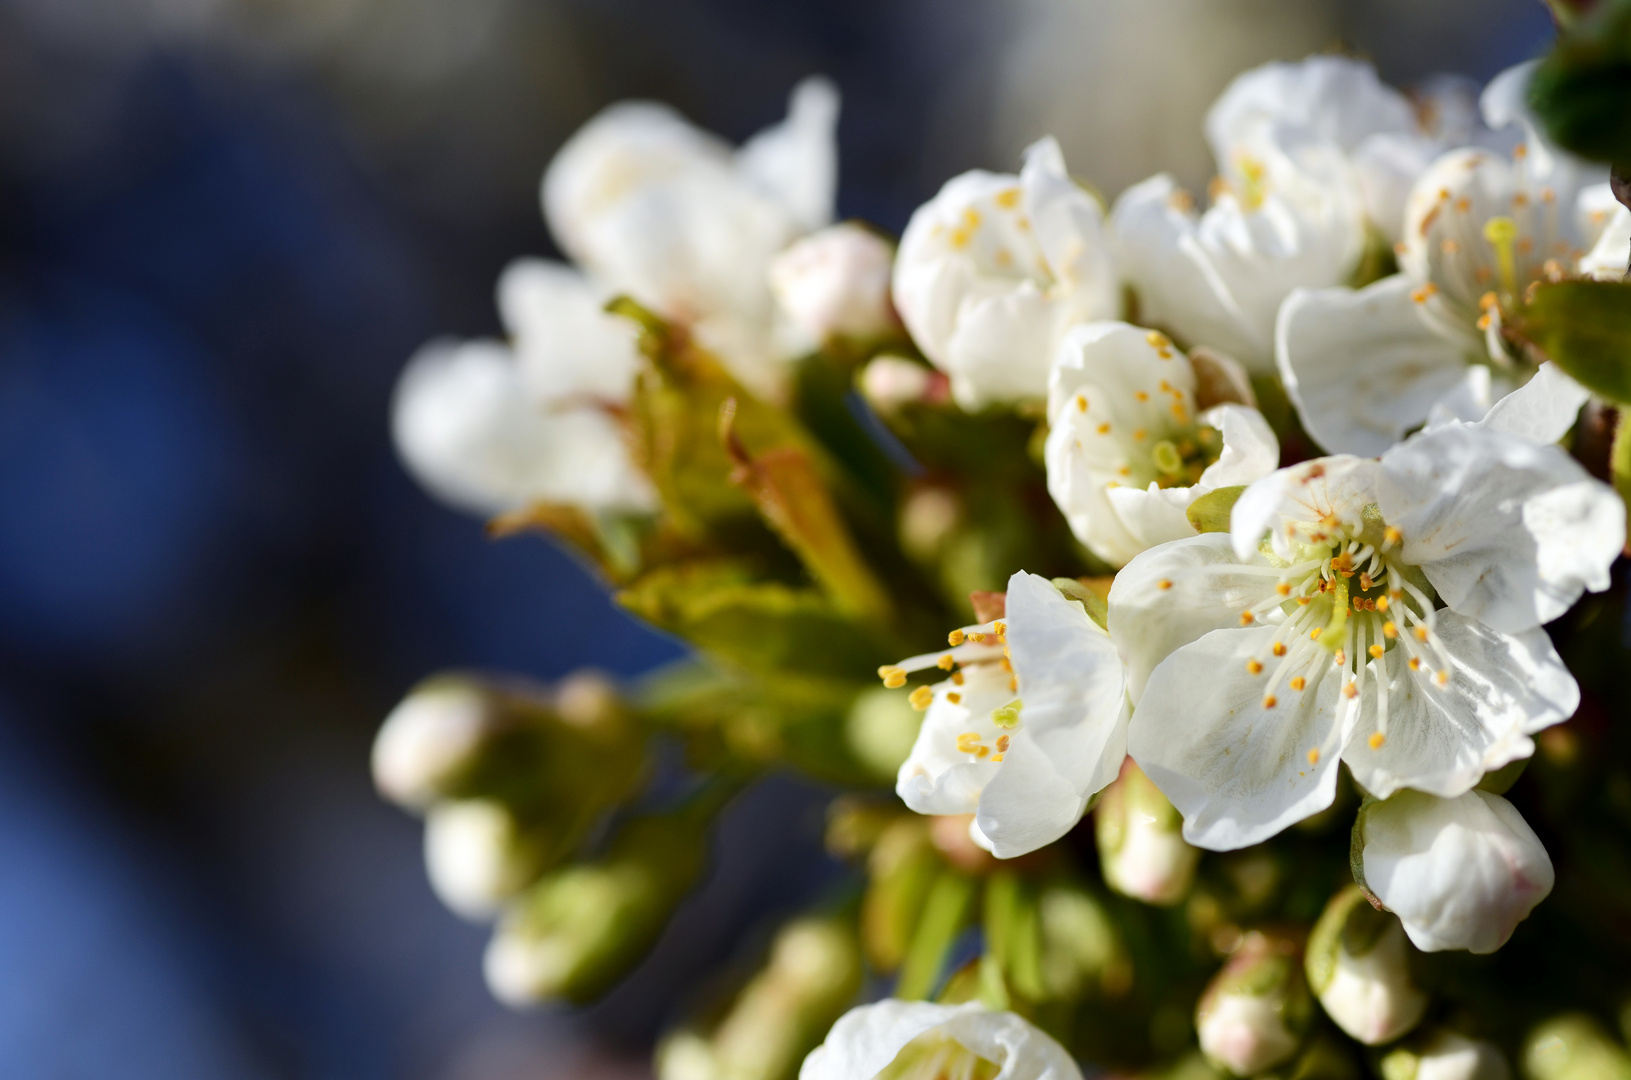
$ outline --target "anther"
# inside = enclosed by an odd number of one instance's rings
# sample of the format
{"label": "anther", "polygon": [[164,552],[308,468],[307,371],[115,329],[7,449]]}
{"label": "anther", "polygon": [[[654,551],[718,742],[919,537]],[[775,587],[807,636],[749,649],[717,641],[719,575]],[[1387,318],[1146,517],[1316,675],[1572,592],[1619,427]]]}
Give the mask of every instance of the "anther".
{"label": "anther", "polygon": [[1076,399],[1077,408],[1081,412],[1087,412],[1089,407],[1087,398],[1083,395],[1078,395]]}
{"label": "anther", "polygon": [[1385,652],[1385,648],[1380,644],[1374,644],[1369,646],[1367,651],[1373,659],[1381,659]]}
{"label": "anther", "polygon": [[1005,753],[1009,747],[1010,743],[1010,736],[1006,735],[1001,735],[996,741],[996,747],[999,753]]}
{"label": "anther", "polygon": [[1310,640],[1317,640],[1321,634],[1322,628],[1320,627],[1314,627],[1309,633]]}
{"label": "anther", "polygon": [[965,634],[960,630],[952,630],[948,635],[948,643],[954,647],[961,645],[965,640]]}
{"label": "anther", "polygon": [[927,709],[933,700],[933,690],[927,686],[920,686],[913,690],[909,697],[909,701],[913,708],[920,711]]}
{"label": "anther", "polygon": [[886,688],[893,689],[904,686],[907,678],[907,672],[901,667],[889,665],[878,668],[878,674]]}
{"label": "anther", "polygon": [[1382,632],[1385,638],[1392,639],[1397,638],[1397,627],[1391,620],[1383,623]]}
{"label": "anther", "polygon": [[1253,613],[1249,611],[1243,611],[1240,615],[1240,626],[1246,626],[1252,624],[1255,620]]}
{"label": "anther", "polygon": [[1157,582],[1158,589],[1165,591],[1171,589],[1174,583],[1169,579],[1162,579]]}
{"label": "anther", "polygon": [[1384,542],[1382,550],[1385,552],[1402,540],[1402,533],[1397,527],[1389,526],[1384,529]]}
{"label": "anther", "polygon": [[1279,596],[1284,597],[1289,596],[1291,591],[1290,583],[1282,582],[1276,586],[1276,591]]}
{"label": "anther", "polygon": [[1287,653],[1287,646],[1283,642],[1275,641],[1272,647],[1273,656],[1282,657]]}
{"label": "anther", "polygon": [[1378,731],[1372,734],[1367,741],[1372,750],[1380,750],[1386,741],[1386,737],[1384,733]]}
{"label": "anther", "polygon": [[1107,422],[1102,422],[1096,427],[1096,432],[1100,435],[1106,435],[1111,431],[1111,425]]}
{"label": "anther", "polygon": [[1171,348],[1171,341],[1162,333],[1155,331],[1151,331],[1146,336],[1147,343],[1152,347],[1158,349]]}
{"label": "anther", "polygon": [[1291,679],[1289,684],[1293,690],[1300,692],[1306,687],[1306,679],[1301,676],[1296,676]]}
{"label": "anther", "polygon": [[953,691],[947,693],[946,698],[947,701],[952,704],[960,704],[962,699],[960,693]]}
{"label": "anther", "polygon": [[1442,669],[1435,673],[1435,682],[1441,687],[1446,686],[1449,680],[1449,671]]}
{"label": "anther", "polygon": [[1309,749],[1307,756],[1307,760],[1311,766],[1317,764],[1321,755],[1318,747]]}
{"label": "anther", "polygon": [[1001,621],[997,621],[993,626],[999,642],[1006,642],[1006,633],[1007,627],[1005,622]]}
{"label": "anther", "polygon": [[1422,642],[1427,642],[1429,635],[1429,631],[1425,625],[1417,625],[1413,630],[1413,634],[1417,641]]}
{"label": "anther", "polygon": [[1264,708],[1274,708],[1277,704],[1277,698],[1271,694],[1265,696],[1262,703]]}
{"label": "anther", "polygon": [[955,666],[956,662],[954,656],[948,653],[939,658],[937,665],[940,669],[949,671]]}
{"label": "anther", "polygon": [[1359,692],[1356,683],[1350,681],[1343,687],[1343,692],[1346,697],[1351,699],[1357,697]]}
{"label": "anther", "polygon": [[1256,658],[1249,658],[1245,666],[1248,673],[1254,676],[1260,674],[1263,670],[1263,665]]}
{"label": "anther", "polygon": [[965,684],[965,675],[960,671],[954,671],[951,676],[951,680],[954,685],[961,686]]}

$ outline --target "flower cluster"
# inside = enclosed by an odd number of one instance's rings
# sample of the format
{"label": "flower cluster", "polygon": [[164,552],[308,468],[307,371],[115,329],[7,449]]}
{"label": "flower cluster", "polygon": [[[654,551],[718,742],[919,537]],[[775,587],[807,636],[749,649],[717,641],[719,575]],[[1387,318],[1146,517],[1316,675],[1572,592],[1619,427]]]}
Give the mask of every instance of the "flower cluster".
{"label": "flower cluster", "polygon": [[[1626,540],[1626,504],[1603,475],[1631,477],[1631,430],[1621,427],[1611,463],[1601,431],[1614,415],[1596,364],[1604,325],[1631,341],[1631,211],[1617,203],[1607,173],[1552,144],[1526,106],[1533,65],[1506,71],[1482,90],[1439,78],[1410,98],[1349,57],[1323,56],[1246,71],[1223,92],[1204,124],[1218,171],[1205,205],[1161,174],[1107,202],[1069,175],[1057,141],[1035,142],[1017,172],[958,175],[913,214],[900,239],[834,217],[836,93],[819,79],[796,88],[788,120],[733,150],[659,105],[617,105],[564,146],[543,180],[544,213],[573,265],[522,259],[503,274],[498,298],[509,341],[428,345],[403,372],[393,413],[401,457],[432,492],[507,532],[541,528],[589,560],[629,611],[693,644],[696,658],[632,687],[545,691],[462,676],[416,690],[381,731],[374,772],[384,794],[427,815],[427,854],[437,891],[461,914],[499,916],[486,973],[503,1000],[591,999],[633,967],[701,871],[707,823],[755,771],[784,764],[862,790],[833,804],[827,845],[865,880],[843,918],[828,905],[783,929],[762,972],[659,1047],[663,1078],[930,1078],[1080,1078],[1074,1055],[1103,1066],[1351,1078],[1355,1045],[1388,1047],[1380,1076],[1504,1077],[1516,1034],[1477,1024],[1478,997],[1426,954],[1499,951],[1554,887],[1552,858],[1506,792],[1541,744],[1559,771],[1577,760],[1582,691],[1546,628],[1606,589]],[[685,775],[654,784],[648,740],[684,746]],[[849,1010],[868,973],[892,980],[892,998]],[[1137,904],[1183,913],[1159,923]]]}

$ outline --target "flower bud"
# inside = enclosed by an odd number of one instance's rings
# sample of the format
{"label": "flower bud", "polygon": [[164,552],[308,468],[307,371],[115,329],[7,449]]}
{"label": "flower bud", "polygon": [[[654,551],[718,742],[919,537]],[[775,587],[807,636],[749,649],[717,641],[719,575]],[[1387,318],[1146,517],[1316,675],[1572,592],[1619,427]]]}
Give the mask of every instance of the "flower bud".
{"label": "flower bud", "polygon": [[1381,1080],[1510,1080],[1510,1067],[1499,1049],[1490,1043],[1466,1038],[1451,1031],[1440,1029],[1390,1051],[1380,1061]]}
{"label": "flower bud", "polygon": [[688,1027],[669,1036],[657,1047],[656,1070],[659,1080],[781,1080],[791,1077],[804,1056],[815,1047],[861,988],[862,970],[858,944],[850,928],[833,919],[807,918],[794,921],[781,929],[772,945],[766,966],[743,987],[710,1034]]}
{"label": "flower bud", "polygon": [[1528,1080],[1631,1080],[1631,1056],[1606,1033],[1595,1020],[1582,1014],[1566,1014],[1545,1022],[1530,1032],[1520,1051],[1521,1067]]}
{"label": "flower bud", "polygon": [[372,770],[377,789],[387,798],[405,808],[422,809],[435,798],[446,793],[459,777],[473,767],[477,753],[493,732],[496,718],[490,697],[475,680],[454,676],[444,676],[428,680],[409,693],[387,718],[376,737],[372,752]]}
{"label": "flower bud", "polygon": [[701,823],[686,814],[638,819],[625,826],[602,858],[568,867],[542,879],[505,912],[485,952],[484,969],[489,989],[501,1002],[515,1006],[559,997],[578,1004],[599,996],[643,957],[699,874],[704,857]]}
{"label": "flower bud", "polygon": [[1507,942],[1517,925],[1550,893],[1555,878],[1550,859],[1535,834],[1509,801],[1476,788],[1450,800],[1407,790],[1363,806],[1355,825],[1356,876],[1362,875],[1362,885],[1400,918],[1411,941],[1422,951],[1465,949],[1475,953],[1491,953]]}
{"label": "flower bud", "polygon": [[1306,952],[1306,967],[1309,984],[1328,1015],[1352,1038],[1369,1045],[1379,1045],[1403,1035],[1419,1022],[1430,1000],[1414,983],[1409,968],[1410,950],[1398,918],[1372,908],[1359,888],[1350,885],[1331,899],[1312,932]]}
{"label": "flower bud", "polygon": [[860,393],[874,409],[885,415],[892,414],[905,405],[916,403],[932,403],[947,398],[946,378],[919,362],[900,356],[884,353],[871,360],[862,371],[859,382]]}
{"label": "flower bud", "polygon": [[1107,883],[1118,892],[1154,905],[1171,906],[1185,898],[1192,884],[1200,851],[1182,840],[1182,816],[1130,758],[1125,759],[1118,779],[1105,789],[1095,811],[1095,830],[1103,875]]}
{"label": "flower bud", "polygon": [[1241,1076],[1250,1076],[1289,1060],[1296,1052],[1309,1022],[1311,1007],[1294,941],[1253,931],[1244,936],[1241,944],[1203,993],[1197,1010],[1196,1025],[1202,1052],[1215,1064]]}
{"label": "flower bud", "polygon": [[818,344],[834,338],[872,339],[889,333],[898,326],[889,294],[894,252],[891,243],[860,225],[848,222],[826,227],[793,243],[769,263],[769,281],[779,307],[792,325]]}
{"label": "flower bud", "polygon": [[434,892],[448,908],[466,919],[479,920],[492,915],[501,904],[525,888],[544,869],[549,857],[546,838],[518,818],[510,807],[498,801],[473,799],[436,803],[426,815],[424,841],[427,873]]}

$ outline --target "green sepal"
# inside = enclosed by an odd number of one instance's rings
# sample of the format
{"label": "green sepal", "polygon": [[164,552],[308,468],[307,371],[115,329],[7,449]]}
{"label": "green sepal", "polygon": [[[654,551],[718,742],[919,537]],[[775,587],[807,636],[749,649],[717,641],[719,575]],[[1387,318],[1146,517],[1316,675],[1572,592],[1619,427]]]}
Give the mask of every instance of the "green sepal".
{"label": "green sepal", "polygon": [[1568,151],[1595,161],[1631,163],[1631,112],[1625,105],[1631,98],[1631,0],[1602,0],[1583,15],[1577,6],[1552,0],[1551,6],[1564,30],[1552,52],[1538,66],[1529,85],[1529,102],[1554,142]]}
{"label": "green sepal", "polygon": [[1198,531],[1204,533],[1230,531],[1232,508],[1247,488],[1243,484],[1211,490],[1192,502],[1186,512],[1189,521]]}
{"label": "green sepal", "polygon": [[1631,282],[1568,281],[1537,286],[1516,311],[1503,322],[1503,335],[1549,359],[1592,392],[1617,403],[1631,403]]}

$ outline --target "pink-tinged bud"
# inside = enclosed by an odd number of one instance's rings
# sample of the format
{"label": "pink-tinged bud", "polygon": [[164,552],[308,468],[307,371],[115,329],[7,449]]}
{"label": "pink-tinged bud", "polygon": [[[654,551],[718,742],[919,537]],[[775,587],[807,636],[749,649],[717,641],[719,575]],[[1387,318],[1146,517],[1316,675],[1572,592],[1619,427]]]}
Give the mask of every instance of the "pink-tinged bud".
{"label": "pink-tinged bud", "polygon": [[1351,1037],[1368,1045],[1381,1045],[1407,1033],[1421,1020],[1430,998],[1416,986],[1409,968],[1411,950],[1399,920],[1370,906],[1360,888],[1349,886],[1332,898],[1311,934],[1306,953],[1307,980],[1327,1014]]}
{"label": "pink-tinged bud", "polygon": [[1295,941],[1254,931],[1248,934],[1202,995],[1195,1019],[1201,1050],[1212,1063],[1241,1076],[1251,1076],[1289,1060],[1298,1049],[1310,1018],[1311,1006]]}
{"label": "pink-tinged bud", "polygon": [[862,395],[879,413],[890,414],[909,404],[918,403],[936,404],[948,397],[946,377],[919,362],[900,356],[886,353],[878,356],[866,365],[860,376],[859,388]]}
{"label": "pink-tinged bud", "polygon": [[1182,840],[1182,816],[1129,757],[1124,763],[1119,778],[1106,788],[1095,811],[1095,830],[1104,879],[1116,891],[1151,904],[1169,906],[1182,900],[1190,891],[1200,851]]}
{"label": "pink-tinged bud", "polygon": [[890,281],[894,252],[891,243],[858,224],[844,223],[820,230],[795,242],[772,261],[769,269],[770,285],[781,310],[794,327],[818,343],[835,338],[872,339],[887,335],[899,327],[890,298]]}
{"label": "pink-tinged bud", "polygon": [[1509,801],[1477,788],[1450,800],[1407,790],[1363,807],[1355,824],[1356,869],[1365,888],[1400,919],[1412,943],[1424,952],[1461,949],[1489,954],[1504,945],[1520,922],[1550,893],[1554,882],[1554,867],[1536,835]]}

